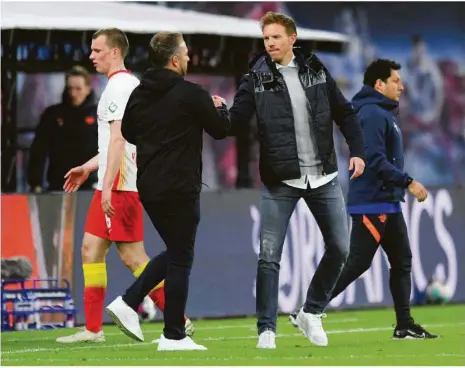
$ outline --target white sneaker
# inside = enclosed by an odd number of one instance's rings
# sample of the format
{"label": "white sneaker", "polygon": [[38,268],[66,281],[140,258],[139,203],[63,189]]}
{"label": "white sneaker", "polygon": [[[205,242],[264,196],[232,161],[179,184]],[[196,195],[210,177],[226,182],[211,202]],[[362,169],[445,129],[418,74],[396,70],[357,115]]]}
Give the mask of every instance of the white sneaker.
{"label": "white sneaker", "polygon": [[275,338],[275,334],[274,332],[270,330],[266,330],[259,335],[258,344],[257,342],[256,348],[263,349],[276,349]]}
{"label": "white sneaker", "polygon": [[302,333],[303,333],[312,344],[319,346],[328,346],[328,339],[326,334],[323,328],[321,319],[327,316],[324,314],[317,314],[305,313],[302,308],[299,312],[296,319],[297,326]]}
{"label": "white sneaker", "polygon": [[161,335],[158,346],[157,351],[177,351],[200,350],[206,350],[208,349],[204,346],[197,344],[187,335],[184,339],[178,340],[174,340],[165,338],[164,335]]}
{"label": "white sneaker", "polygon": [[106,310],[115,323],[117,324],[121,331],[131,338],[143,342],[144,338],[141,330],[139,318],[138,314],[124,302],[121,296],[119,296],[109,305],[107,306]]}
{"label": "white sneaker", "polygon": [[[195,328],[192,322],[189,318],[187,318],[185,324],[185,332],[187,336],[192,337],[195,331]],[[160,342],[160,339],[156,339],[152,340],[152,343],[157,344]]]}
{"label": "white sneaker", "polygon": [[105,340],[103,329],[96,333],[89,331],[84,327],[81,330],[74,334],[67,336],[62,337],[58,337],[55,342],[62,343],[67,343],[90,342],[104,342]]}

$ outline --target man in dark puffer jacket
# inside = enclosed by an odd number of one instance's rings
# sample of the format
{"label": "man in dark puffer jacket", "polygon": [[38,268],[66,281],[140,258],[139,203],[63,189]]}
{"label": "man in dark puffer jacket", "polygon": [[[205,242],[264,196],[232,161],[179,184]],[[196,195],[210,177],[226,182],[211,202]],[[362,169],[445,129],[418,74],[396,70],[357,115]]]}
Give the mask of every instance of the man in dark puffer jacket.
{"label": "man in dark puffer jacket", "polygon": [[[252,116],[256,113],[260,146],[260,173],[263,184],[261,195],[261,233],[256,292],[259,336],[257,348],[275,348],[276,323],[278,307],[279,269],[284,240],[291,215],[298,201],[303,198],[313,214],[323,234],[326,246],[326,251],[316,271],[308,290],[306,302],[297,319],[300,328],[311,342],[321,347],[329,344],[321,323],[322,312],[331,299],[331,295],[349,252],[349,240],[346,210],[342,192],[337,177],[337,163],[333,139],[333,120],[338,124],[350,148],[350,169],[354,170],[352,178],[362,175],[364,168],[364,146],[361,128],[351,104],[346,100],[322,62],[313,54],[304,55],[292,49],[296,39],[296,26],[294,21],[286,15],[269,12],[261,20],[266,53],[252,61],[249,74],[244,78],[234,100],[230,115],[233,135],[239,124],[247,124]],[[218,106],[223,100],[215,95]]]}

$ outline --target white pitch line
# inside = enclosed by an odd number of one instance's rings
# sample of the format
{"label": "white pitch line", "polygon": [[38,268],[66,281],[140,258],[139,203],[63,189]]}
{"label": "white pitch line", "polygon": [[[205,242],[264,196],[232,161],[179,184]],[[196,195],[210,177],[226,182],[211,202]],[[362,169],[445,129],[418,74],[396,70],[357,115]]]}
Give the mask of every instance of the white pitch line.
{"label": "white pitch line", "polygon": [[[256,326],[252,324],[243,324],[241,325],[232,325],[212,326],[210,327],[206,326],[196,327],[196,331],[203,331],[218,330],[240,328],[248,328],[252,330],[256,330]],[[42,341],[48,341],[55,340],[57,337],[40,337],[24,339],[20,338],[12,338],[8,339],[4,337],[5,333],[2,336],[2,342],[19,342]],[[332,324],[347,323],[356,322],[360,320],[357,318],[345,318],[347,319],[331,320],[325,321],[325,324]],[[143,334],[158,334],[162,332],[163,328],[157,329],[143,330]],[[105,336],[114,336],[121,335],[121,332],[113,332],[105,333]],[[64,334],[70,331],[74,331],[71,329],[58,329],[54,331],[63,331]],[[20,333],[27,333],[25,331]]]}
{"label": "white pitch line", "polygon": [[2,354],[30,353],[47,352],[52,352],[66,350],[64,351],[73,350],[78,350],[97,349],[101,347],[115,348],[133,346],[146,344],[148,343],[142,343],[120,344],[106,345],[102,343],[92,343],[92,345],[80,346],[76,346],[65,348],[66,347],[60,348],[42,348],[26,349],[18,350],[2,351]]}
{"label": "white pitch line", "polygon": [[[64,347],[56,348],[46,348],[26,349],[16,350],[2,351],[3,354],[19,354],[43,352],[53,352],[75,350],[79,350],[98,349],[102,347],[109,348],[113,348],[135,346],[147,345],[152,343],[145,342],[143,343],[121,344],[108,345],[101,343],[83,346]],[[376,328],[364,328],[340,330],[331,330],[325,332],[328,334],[358,333],[386,331],[392,330],[392,327],[380,327]],[[232,337],[200,338],[195,340],[202,341],[220,341],[235,340],[256,339],[257,335],[248,335],[250,336]],[[424,325],[424,327],[429,327],[433,328],[442,327],[447,327],[461,325],[465,325],[465,323],[456,323],[454,324],[436,324]],[[276,337],[289,337],[302,336],[301,332],[292,334],[277,334]]]}

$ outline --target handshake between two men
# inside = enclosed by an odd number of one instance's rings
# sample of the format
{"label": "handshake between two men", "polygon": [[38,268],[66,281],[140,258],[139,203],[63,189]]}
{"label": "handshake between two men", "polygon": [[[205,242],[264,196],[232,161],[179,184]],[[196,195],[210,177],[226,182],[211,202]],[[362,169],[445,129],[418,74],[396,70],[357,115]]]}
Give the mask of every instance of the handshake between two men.
{"label": "handshake between two men", "polygon": [[226,105],[226,100],[220,96],[214,95],[212,97],[215,107],[221,107],[223,103],[224,104]]}

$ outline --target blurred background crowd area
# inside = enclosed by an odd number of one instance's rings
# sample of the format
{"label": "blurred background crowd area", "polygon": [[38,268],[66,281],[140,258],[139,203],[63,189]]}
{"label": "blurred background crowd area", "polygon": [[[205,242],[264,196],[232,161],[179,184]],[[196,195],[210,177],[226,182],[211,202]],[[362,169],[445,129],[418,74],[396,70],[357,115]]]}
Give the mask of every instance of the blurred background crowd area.
{"label": "blurred background crowd area", "polygon": [[[325,63],[347,98],[351,99],[361,87],[365,67],[377,57],[393,59],[402,64],[401,74],[405,85],[405,92],[401,99],[399,111],[399,121],[403,134],[407,173],[427,186],[465,185],[465,14],[463,3],[377,3],[245,2],[153,2],[159,5],[219,14],[258,19],[268,11],[280,11],[292,16],[301,27],[335,31],[348,35],[352,41],[343,54],[318,53]],[[35,129],[45,108],[61,101],[65,80],[65,73],[19,73],[17,81],[17,192],[29,192],[28,177],[29,149],[34,139]],[[233,137],[217,142],[205,135],[203,158],[205,190],[231,189],[240,186],[260,187],[258,168],[258,148],[255,140],[251,138],[248,180],[238,185],[236,141]],[[223,96],[231,107],[237,87],[236,76],[201,75],[191,74],[186,78],[202,85],[212,94]],[[339,131],[335,128],[335,133],[339,164],[339,174],[343,187],[347,185],[348,148]],[[106,83],[106,77],[92,72],[92,86],[97,100]]]}

